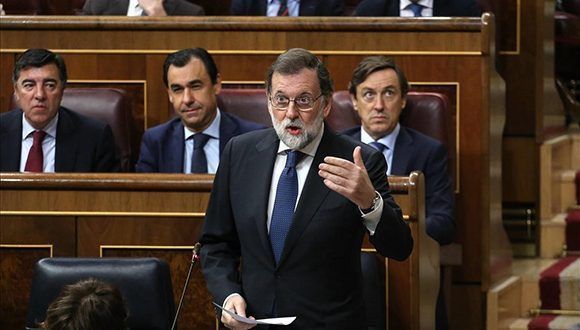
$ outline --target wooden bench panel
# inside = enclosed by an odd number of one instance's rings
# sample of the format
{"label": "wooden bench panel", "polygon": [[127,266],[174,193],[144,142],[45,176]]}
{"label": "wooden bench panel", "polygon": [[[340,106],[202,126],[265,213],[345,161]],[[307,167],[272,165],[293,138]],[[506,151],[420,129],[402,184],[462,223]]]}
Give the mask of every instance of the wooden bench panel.
{"label": "wooden bench panel", "polygon": [[[40,253],[36,250],[14,250],[13,246],[35,243],[51,246],[50,255],[88,257],[110,256],[159,257],[170,263],[175,299],[179,298],[191,256],[191,248],[199,237],[211,188],[213,175],[153,174],[36,174],[2,173],[0,177],[0,270],[1,274],[13,275],[0,277],[0,288],[7,298],[0,305],[0,327],[5,328],[22,323],[25,318],[32,264],[49,253]],[[404,262],[388,261],[388,300],[394,302],[387,305],[391,327],[413,329],[425,328],[425,324],[433,324],[438,283],[438,250],[435,242],[426,236],[424,226],[424,184],[422,174],[414,173],[409,177],[389,177],[392,192],[409,222],[415,239],[415,248],[410,258]],[[216,321],[200,268],[196,266],[180,320],[180,329],[195,329],[213,327]],[[22,282],[18,291],[8,290],[15,277]],[[24,253],[29,262],[15,263],[9,261]]]}

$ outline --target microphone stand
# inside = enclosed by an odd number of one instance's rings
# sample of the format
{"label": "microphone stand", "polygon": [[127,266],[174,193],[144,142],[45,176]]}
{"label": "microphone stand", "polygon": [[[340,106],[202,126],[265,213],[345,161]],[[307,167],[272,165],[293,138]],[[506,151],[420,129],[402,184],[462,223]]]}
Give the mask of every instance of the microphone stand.
{"label": "microphone stand", "polygon": [[181,295],[177,310],[175,315],[171,329],[172,330],[174,330],[176,326],[181,308],[183,303],[184,298],[188,285],[191,275],[193,267],[195,264],[199,259],[199,258],[198,254],[201,247],[201,243],[197,243],[194,245],[192,257],[190,265],[186,279]]}

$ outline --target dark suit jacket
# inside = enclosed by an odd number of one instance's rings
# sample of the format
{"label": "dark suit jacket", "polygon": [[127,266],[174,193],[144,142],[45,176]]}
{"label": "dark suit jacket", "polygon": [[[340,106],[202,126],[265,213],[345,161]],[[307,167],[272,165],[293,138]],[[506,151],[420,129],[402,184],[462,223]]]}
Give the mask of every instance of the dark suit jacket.
{"label": "dark suit jacket", "polygon": [[[323,1],[315,0],[302,0],[300,3],[299,12],[299,16],[342,16],[344,12],[344,1],[340,0],[327,0]],[[232,0],[230,9],[231,15],[250,16],[265,16],[267,13],[267,4],[268,0]]]}
{"label": "dark suit jacket", "polygon": [[[433,16],[436,17],[447,16],[451,17],[472,16],[481,16],[481,11],[475,0],[434,0],[433,11]],[[355,16],[385,16],[396,17],[400,16],[400,2],[397,0],[362,0],[355,10]]]}
{"label": "dark suit jacket", "polygon": [[[82,12],[85,15],[126,15],[129,4],[129,0],[86,0]],[[205,14],[203,8],[185,0],[164,0],[163,6],[168,16],[201,16]]]}
{"label": "dark suit jacket", "polygon": [[[415,170],[421,171],[425,174],[426,192],[426,217],[427,233],[442,245],[452,243],[455,231],[454,212],[454,195],[453,186],[447,168],[448,159],[446,148],[438,141],[415,130],[401,126],[400,132],[397,138],[391,166],[391,175],[408,175]],[[360,126],[342,132],[360,141],[361,137]]]}
{"label": "dark suit jacket", "polygon": [[[111,128],[105,124],[62,107],[59,111],[59,117],[57,125],[55,163],[55,172],[115,172],[119,170],[119,161],[116,155],[116,147]],[[20,108],[0,114],[0,171],[18,172],[20,168],[22,127],[22,112]]]}
{"label": "dark suit jacket", "polygon": [[[165,123],[149,129],[144,133],[142,140],[139,159],[136,166],[136,172],[183,173],[184,152],[184,128],[180,118],[175,118]],[[220,153],[222,152],[226,144],[232,137],[251,131],[265,128],[265,126],[255,123],[243,120],[235,116],[222,111],[220,125],[220,140],[219,145]]]}
{"label": "dark suit jacket", "polygon": [[[384,197],[384,209],[376,231],[370,240],[380,254],[399,260],[407,258],[412,249],[413,242],[408,226],[402,219],[401,212],[388,191],[384,157],[372,148],[346,137],[338,136],[327,128],[316,153],[301,194],[279,263],[276,265],[270,243],[267,225],[267,207],[272,174],[279,143],[279,139],[273,129],[257,131],[233,138],[226,146],[215,179],[203,229],[201,259],[206,283],[216,302],[221,304],[228,295],[235,292],[242,294],[248,304],[247,313],[258,318],[277,316],[298,316],[291,328],[308,329],[322,328],[333,329],[366,329],[362,284],[360,250],[366,230],[357,206],[339,194],[327,188],[318,174],[318,167],[326,155],[351,160],[355,146],[360,145],[367,170],[376,190]],[[239,274],[240,256],[242,261]]]}

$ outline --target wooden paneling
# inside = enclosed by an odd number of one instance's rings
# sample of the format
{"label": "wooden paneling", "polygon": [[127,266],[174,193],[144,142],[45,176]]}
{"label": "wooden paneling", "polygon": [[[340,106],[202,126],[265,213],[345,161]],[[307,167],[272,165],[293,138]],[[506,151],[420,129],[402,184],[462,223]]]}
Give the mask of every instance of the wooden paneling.
{"label": "wooden paneling", "polygon": [[[0,225],[0,244],[14,244],[45,243],[55,247],[55,256],[102,257],[140,257],[153,256],[169,262],[176,303],[179,298],[191,258],[191,248],[199,238],[213,178],[212,175],[152,174],[37,174],[4,173],[0,177],[1,198]],[[389,177],[392,192],[411,227],[415,243],[411,257],[405,262],[388,261],[388,313],[392,327],[404,329],[433,328],[435,305],[438,289],[439,261],[437,243],[426,235],[424,205],[424,180],[422,174],[412,173],[410,177]],[[0,275],[0,288],[4,294],[0,311],[6,324],[22,324],[25,314],[33,266],[36,261],[50,253],[38,254],[36,250],[25,250],[26,256],[21,258],[22,251],[11,248],[0,248]],[[215,318],[203,277],[198,266],[194,273],[180,319],[180,329],[209,329],[215,326]],[[18,280],[18,292],[12,288]],[[372,248],[366,241],[365,248]]]}
{"label": "wooden paneling", "polygon": [[539,181],[531,179],[536,177],[539,172],[538,166],[539,162],[538,147],[535,139],[531,138],[505,137],[503,141],[503,158],[505,162],[503,168],[503,173],[506,178],[503,182],[503,188],[504,200],[508,200],[511,202],[526,202],[538,200],[539,188]]}
{"label": "wooden paneling", "polygon": [[15,246],[0,244],[0,328],[5,329],[21,329],[25,323],[26,314],[28,303],[28,294],[30,291],[33,275],[34,266],[38,260],[51,256],[51,246],[25,245]]}
{"label": "wooden paneling", "polygon": [[[457,242],[463,245],[463,264],[454,270],[454,280],[458,283],[468,283],[485,291],[494,277],[502,277],[509,268],[510,254],[503,244],[504,236],[501,221],[501,138],[504,121],[504,85],[495,72],[493,19],[485,14],[482,18],[420,19],[390,18],[348,18],[186,17],[157,18],[95,17],[5,17],[0,22],[0,53],[7,62],[16,54],[32,46],[50,48],[64,55],[70,69],[71,79],[82,80],[108,79],[147,81],[142,103],[146,113],[144,123],[147,128],[164,122],[172,115],[162,81],[162,63],[167,54],[181,48],[199,46],[208,49],[215,58],[224,80],[234,85],[254,84],[264,80],[266,70],[277,55],[288,48],[299,47],[310,49],[328,65],[337,89],[345,89],[356,63],[366,56],[380,54],[394,56],[412,82],[430,85],[454,84],[457,88],[456,112],[458,181],[456,198]],[[0,79],[0,103],[11,91],[11,85]],[[520,71],[518,77],[529,76],[534,73]],[[0,110],[7,109],[2,102]]]}

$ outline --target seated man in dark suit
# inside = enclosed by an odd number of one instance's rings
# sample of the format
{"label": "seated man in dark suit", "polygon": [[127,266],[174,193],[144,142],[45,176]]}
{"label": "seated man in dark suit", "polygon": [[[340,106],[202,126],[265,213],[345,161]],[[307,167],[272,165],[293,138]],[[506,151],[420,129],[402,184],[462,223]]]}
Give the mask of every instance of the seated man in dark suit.
{"label": "seated man in dark suit", "polygon": [[136,166],[137,172],[192,173],[215,173],[219,163],[220,154],[228,141],[234,136],[266,127],[259,124],[243,120],[233,115],[218,110],[217,105],[217,96],[221,89],[221,78],[214,60],[208,52],[200,47],[181,50],[169,55],[165,60],[163,77],[171,103],[178,117],[158,126],[148,129],[144,134],[141,145],[140,156]]}
{"label": "seated man in dark suit", "polygon": [[86,0],[82,10],[83,15],[104,15],[149,16],[202,16],[205,14],[203,8],[186,0]]}
{"label": "seated man in dark suit", "polygon": [[29,49],[17,59],[13,72],[14,93],[20,108],[0,115],[0,171],[61,172],[110,172],[119,170],[119,162],[116,155],[116,148],[111,128],[106,124],[81,115],[60,106],[67,79],[66,67],[62,57],[45,49]]}
{"label": "seated man in dark suit", "polygon": [[344,12],[344,0],[324,0],[326,1],[311,0],[232,0],[230,11],[232,15],[255,16],[342,16]]}
{"label": "seated man in dark suit", "polygon": [[442,17],[481,16],[481,11],[476,0],[362,0],[355,10],[355,16],[365,16],[418,17]]}
{"label": "seated man in dark suit", "polygon": [[[426,220],[427,234],[442,245],[453,242],[455,229],[454,214],[454,194],[452,182],[447,170],[448,157],[445,146],[438,141],[415,130],[399,125],[399,117],[406,103],[406,97],[409,87],[406,77],[393,60],[382,56],[372,56],[361,61],[354,71],[349,86],[349,90],[354,108],[358,113],[363,126],[351,128],[343,133],[370,145],[383,152],[388,164],[387,175],[409,175],[411,171],[420,170],[425,176]],[[447,326],[438,326],[446,323],[443,312],[437,312],[438,329],[445,329]],[[444,308],[442,301],[438,301],[438,308]]]}

